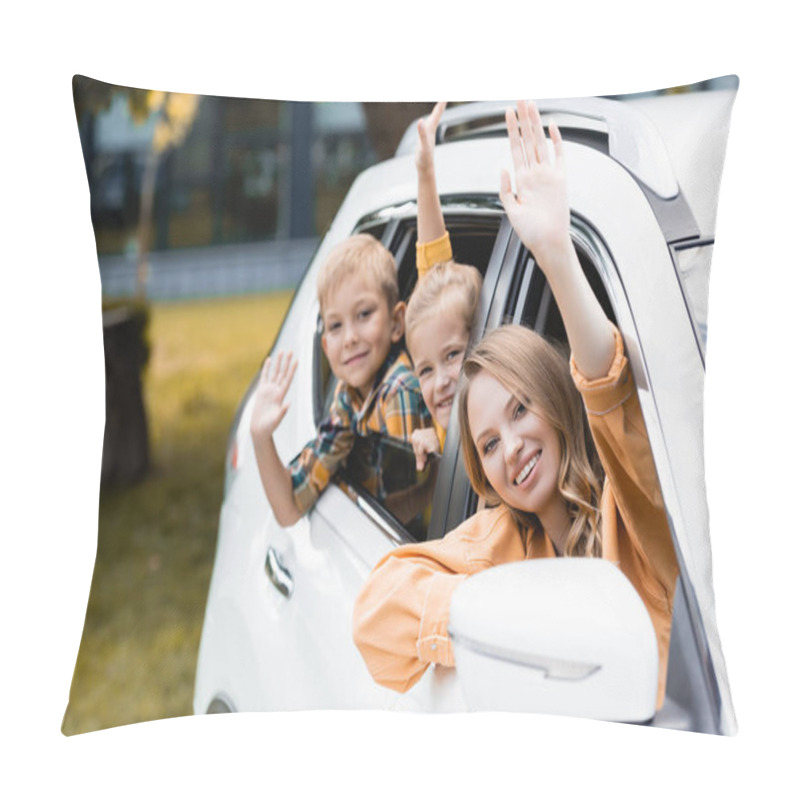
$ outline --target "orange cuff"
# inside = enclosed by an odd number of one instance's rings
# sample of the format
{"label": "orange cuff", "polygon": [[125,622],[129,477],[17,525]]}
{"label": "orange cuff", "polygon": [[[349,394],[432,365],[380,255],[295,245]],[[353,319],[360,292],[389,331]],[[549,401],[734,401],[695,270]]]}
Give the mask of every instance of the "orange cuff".
{"label": "orange cuff", "polygon": [[606,414],[623,403],[635,389],[633,379],[627,358],[624,352],[624,344],[620,333],[616,327],[612,326],[615,342],[615,353],[613,361],[606,375],[596,379],[587,379],[578,369],[573,357],[570,358],[570,367],[573,380],[583,398],[587,413],[598,415]]}
{"label": "orange cuff", "polygon": [[454,666],[454,661],[452,643],[447,632],[451,599],[455,589],[469,576],[438,573],[432,578],[423,608],[417,645],[418,659],[424,663],[435,663],[450,667]]}

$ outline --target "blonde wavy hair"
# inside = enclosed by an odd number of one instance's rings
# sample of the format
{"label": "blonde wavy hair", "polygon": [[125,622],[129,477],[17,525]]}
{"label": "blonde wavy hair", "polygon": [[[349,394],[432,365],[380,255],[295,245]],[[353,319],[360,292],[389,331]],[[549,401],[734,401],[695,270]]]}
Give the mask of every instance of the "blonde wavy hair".
{"label": "blonde wavy hair", "polygon": [[[476,493],[489,504],[497,505],[502,502],[487,479],[471,432],[467,410],[470,382],[476,375],[484,370],[494,377],[521,403],[548,422],[557,432],[561,447],[561,461],[557,487],[572,520],[565,547],[565,556],[602,556],[602,540],[599,508],[604,475],[589,429],[581,397],[574,385],[566,359],[555,347],[534,331],[519,325],[505,325],[491,331],[466,357],[463,364],[458,406],[462,450],[469,479]],[[508,507],[519,526],[543,532],[537,515]]]}
{"label": "blonde wavy hair", "polygon": [[405,319],[406,341],[409,345],[414,332],[419,325],[433,316],[454,313],[462,320],[467,331],[471,331],[473,319],[478,302],[482,281],[482,276],[477,268],[450,260],[435,265],[419,280],[408,302]]}

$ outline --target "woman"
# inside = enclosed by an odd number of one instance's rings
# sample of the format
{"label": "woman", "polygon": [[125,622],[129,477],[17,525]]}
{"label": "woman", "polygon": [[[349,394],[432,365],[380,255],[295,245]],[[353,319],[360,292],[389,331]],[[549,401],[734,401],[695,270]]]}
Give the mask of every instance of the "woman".
{"label": "woman", "polygon": [[517,116],[511,109],[505,114],[516,178],[516,195],[507,172],[502,174],[500,197],[512,226],[545,273],[564,322],[572,354],[570,366],[540,336],[520,326],[505,326],[491,332],[464,360],[459,406],[462,447],[472,487],[492,508],[479,512],[439,541],[397,548],[378,563],[357,599],[354,614],[354,638],[376,682],[402,692],[415,685],[430,663],[455,666],[447,628],[451,595],[466,577],[488,567],[526,558],[565,556],[601,556],[616,563],[640,594],[654,623],[659,649],[658,708],[664,697],[673,597],[678,567],[637,395],[619,333],[605,315],[583,273],[569,235],[569,221],[562,141],[556,125],[549,126],[555,156],[551,158],[536,105],[519,103]]}

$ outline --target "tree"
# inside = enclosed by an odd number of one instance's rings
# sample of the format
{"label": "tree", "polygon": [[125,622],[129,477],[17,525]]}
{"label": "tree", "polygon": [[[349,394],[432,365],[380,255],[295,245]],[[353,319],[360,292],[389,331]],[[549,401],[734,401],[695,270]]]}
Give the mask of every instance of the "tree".
{"label": "tree", "polygon": [[167,150],[180,144],[184,141],[195,119],[200,98],[196,95],[148,91],[146,101],[149,112],[158,114],[142,180],[141,202],[137,238],[137,298],[144,299],[149,266],[147,256],[149,250],[152,227],[152,221],[156,179],[159,161]]}
{"label": "tree", "polygon": [[149,467],[149,442],[147,418],[143,400],[141,374],[148,359],[146,289],[156,178],[160,160],[166,152],[184,141],[195,119],[200,97],[193,95],[146,90],[116,86],[75,75],[73,82],[73,93],[89,179],[93,155],[93,120],[98,113],[109,108],[115,97],[125,95],[132,120],[140,125],[156,116],[142,180],[137,235],[137,271],[135,300],[118,307],[104,309],[103,325],[106,383],[106,419],[100,483],[126,485],[143,478]]}
{"label": "tree", "polygon": [[[135,124],[144,124],[155,115],[156,120],[142,180],[137,237],[137,268],[136,297],[141,300],[145,298],[153,211],[157,172],[160,160],[168,150],[181,144],[189,133],[196,117],[200,96],[180,93],[124,87],[105,83],[76,74],[73,79],[73,95],[79,126],[91,125],[91,121],[98,113],[109,109],[114,98],[121,95],[126,97],[130,114]],[[91,168],[87,158],[87,171]]]}

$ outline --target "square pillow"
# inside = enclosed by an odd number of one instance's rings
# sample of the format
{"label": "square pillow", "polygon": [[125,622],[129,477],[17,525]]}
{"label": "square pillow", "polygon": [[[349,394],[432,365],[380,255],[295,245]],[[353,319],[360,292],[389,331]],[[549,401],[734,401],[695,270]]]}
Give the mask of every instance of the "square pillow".
{"label": "square pillow", "polygon": [[[76,75],[73,86],[102,282],[107,421],[102,456],[98,549],[86,620],[63,730],[67,734],[192,713],[304,709],[523,710],[643,723],[650,726],[730,735],[737,729],[714,612],[702,437],[709,278],[718,194],[731,111],[739,80],[732,76],[645,94],[537,100],[543,121],[557,123],[563,142],[572,242],[591,289],[621,335],[612,386],[581,383],[589,418],[607,420],[591,429],[615,502],[597,500],[604,559],[559,558],[535,522],[509,515],[467,477],[457,413],[443,419],[437,454],[418,472],[411,445],[368,423],[308,514],[280,525],[265,494],[249,430],[260,366],[267,353],[292,350],[299,362],[273,442],[284,464],[310,443],[346,394],[334,377],[317,294],[317,275],[335,246],[357,232],[379,239],[396,261],[399,299],[409,301],[424,268],[450,258],[476,267],[482,278],[472,338],[508,324],[532,328],[564,350],[567,331],[544,271],[511,226],[498,196],[501,170],[515,173],[501,103],[459,103],[447,108],[435,130],[436,187],[448,236],[426,240],[417,223],[416,120],[431,113],[431,103],[302,103],[180,94],[112,85]],[[642,434],[633,449],[613,433],[613,415],[634,396],[639,410],[623,422]]]}

